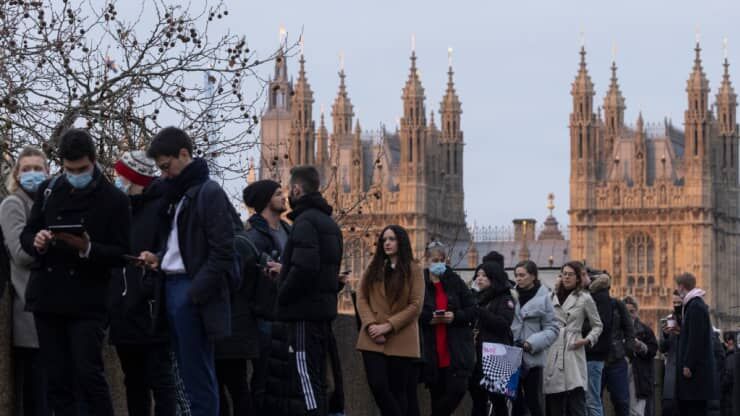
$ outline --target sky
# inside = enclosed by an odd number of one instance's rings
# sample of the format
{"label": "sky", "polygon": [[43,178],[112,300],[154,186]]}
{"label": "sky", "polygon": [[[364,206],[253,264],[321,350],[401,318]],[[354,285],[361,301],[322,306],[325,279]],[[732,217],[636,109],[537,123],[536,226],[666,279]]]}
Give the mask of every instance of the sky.
{"label": "sky", "polygon": [[[535,218],[541,223],[547,215],[547,193],[555,193],[555,215],[563,226],[568,223],[569,161],[568,115],[571,109],[570,87],[577,70],[581,41],[586,43],[588,69],[596,88],[595,105],[601,105],[608,85],[612,56],[616,57],[619,81],[627,105],[625,120],[632,125],[641,110],[646,122],[662,122],[665,116],[681,126],[686,103],[685,84],[693,64],[695,39],[700,36],[704,69],[710,82],[712,100],[722,76],[723,38],[727,36],[731,76],[740,76],[740,48],[740,1],[629,0],[615,1],[420,1],[277,0],[271,1],[225,1],[230,13],[221,23],[225,29],[245,35],[250,47],[264,57],[277,49],[280,26],[285,27],[291,42],[303,31],[307,74],[314,93],[316,120],[322,104],[328,111],[337,93],[339,54],[343,53],[349,95],[364,129],[377,129],[381,123],[393,127],[402,110],[401,90],[408,75],[412,33],[416,40],[416,52],[427,99],[427,112],[437,110],[446,86],[447,50],[452,47],[456,88],[463,107],[465,202],[469,225],[509,225],[514,218]],[[289,71],[297,77],[297,61],[289,61]],[[267,76],[272,70],[272,64],[262,68]]]}

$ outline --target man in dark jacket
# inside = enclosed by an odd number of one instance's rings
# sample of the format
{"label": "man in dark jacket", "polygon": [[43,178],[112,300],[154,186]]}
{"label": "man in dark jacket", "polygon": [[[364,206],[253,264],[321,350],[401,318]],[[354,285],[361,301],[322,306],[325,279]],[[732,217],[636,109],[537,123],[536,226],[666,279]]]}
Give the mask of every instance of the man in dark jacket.
{"label": "man in dark jacket", "polygon": [[[76,415],[75,387],[80,390],[91,415],[113,416],[113,409],[107,382],[105,378],[101,351],[109,309],[108,293],[111,269],[124,266],[123,255],[129,252],[130,215],[128,198],[111,184],[95,165],[96,153],[92,139],[86,131],[72,128],[61,136],[58,151],[65,173],[41,185],[28,222],[20,237],[23,249],[38,260],[26,292],[26,308],[34,313],[39,337],[41,355],[49,378],[49,405],[57,416]],[[61,232],[54,226],[76,226],[73,232]]]}
{"label": "man in dark jacket", "polygon": [[[216,370],[223,402],[225,391],[230,392],[233,415],[270,414],[270,410],[262,408],[269,349],[271,323],[274,318],[274,306],[277,289],[276,275],[270,275],[267,263],[280,261],[280,255],[287,240],[291,227],[281,220],[281,214],[286,211],[285,200],[279,183],[269,180],[261,180],[251,184],[243,190],[243,200],[246,206],[254,210],[255,214],[249,218],[247,236],[255,246],[260,257],[254,270],[243,270],[244,281],[241,288],[232,298],[232,336],[216,344]],[[247,381],[247,360],[251,360],[253,368],[251,386]],[[222,415],[230,414],[226,406],[222,404]]]}
{"label": "man in dark jacket", "polygon": [[677,368],[678,374],[676,382],[677,386],[676,394],[680,415],[697,416],[706,415],[708,410],[708,401],[718,398],[717,392],[715,366],[711,339],[713,335],[707,306],[703,299],[705,292],[696,287],[696,279],[692,274],[686,273],[676,277],[677,289],[683,300],[683,322],[680,330],[677,361]]}
{"label": "man in dark jacket", "polygon": [[662,416],[677,416],[678,412],[676,394],[676,385],[677,371],[676,364],[678,352],[678,339],[680,331],[683,304],[682,306],[682,300],[678,292],[674,291],[672,300],[673,308],[673,313],[661,320],[661,336],[659,348],[664,357],[664,373],[662,397]]}
{"label": "man in dark jacket", "polygon": [[[281,322],[285,329],[273,332],[273,339],[280,339],[283,346],[287,343],[288,351],[272,350],[270,356],[286,355],[290,358],[286,376],[280,384],[269,382],[266,393],[272,405],[289,409],[284,412],[273,408],[274,414],[295,414],[295,409],[299,409],[301,415],[327,415],[326,378],[326,360],[331,332],[331,323],[337,313],[337,290],[339,282],[339,271],[343,250],[343,241],[340,229],[331,217],[332,209],[319,192],[319,173],[313,166],[299,166],[291,169],[290,192],[290,204],[292,211],[288,216],[293,222],[293,227],[282,255],[282,265],[271,264],[271,270],[280,274],[276,301],[276,320]],[[297,390],[301,392],[301,397],[290,396]]]}
{"label": "man in dark jacket", "polygon": [[[610,277],[607,272],[595,271],[588,271],[582,276],[587,284],[591,295],[595,302],[604,327],[601,335],[595,346],[586,348],[589,388],[587,396],[587,411],[590,416],[603,416],[602,392],[605,386],[609,391],[611,400],[617,416],[629,416],[628,366],[626,360],[625,341],[635,338],[631,320],[622,302],[610,296]],[[585,322],[583,334],[587,334],[590,330],[590,324]]]}
{"label": "man in dark jacket", "polygon": [[[161,280],[133,263],[122,269],[116,269],[111,285],[112,308],[109,340],[115,347],[125,378],[127,406],[129,415],[149,414],[153,396],[156,416],[174,416],[176,412],[176,394],[173,368],[170,356],[170,339],[165,325],[159,325],[155,328],[155,315],[158,310],[155,285],[161,287]],[[160,223],[161,198],[163,194],[162,182],[155,180],[157,169],[153,161],[147,157],[143,151],[125,152],[114,167],[117,174],[115,183],[118,188],[129,195],[132,209],[131,244],[132,252],[137,253],[146,250],[155,250],[159,245],[157,240]]]}
{"label": "man in dark jacket", "polygon": [[646,405],[650,398],[654,393],[654,359],[658,348],[657,341],[652,329],[640,321],[639,316],[639,306],[633,297],[626,297],[623,301],[632,319],[635,333],[634,347],[629,349],[628,354],[630,361],[630,414],[643,416],[646,415]]}
{"label": "man in dark jacket", "polygon": [[168,127],[159,132],[152,141],[147,153],[161,170],[167,187],[164,197],[162,220],[167,228],[162,240],[166,243],[157,256],[145,250],[139,257],[151,268],[160,269],[165,275],[165,303],[178,365],[189,399],[193,416],[217,416],[219,409],[219,397],[215,369],[215,341],[231,334],[230,286],[235,269],[234,236],[238,216],[222,188],[209,178],[209,170],[205,160],[192,157],[192,141],[184,131],[173,127]]}

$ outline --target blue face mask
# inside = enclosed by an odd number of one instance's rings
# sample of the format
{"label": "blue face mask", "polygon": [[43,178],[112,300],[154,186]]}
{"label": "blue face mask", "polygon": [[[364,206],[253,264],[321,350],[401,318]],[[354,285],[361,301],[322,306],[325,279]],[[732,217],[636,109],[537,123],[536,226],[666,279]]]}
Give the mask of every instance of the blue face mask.
{"label": "blue face mask", "polygon": [[82,189],[89,185],[93,178],[93,174],[92,171],[88,172],[79,174],[75,174],[65,173],[66,178],[70,185],[77,189]]}
{"label": "blue face mask", "polygon": [[36,171],[28,171],[20,174],[19,178],[20,186],[25,190],[32,193],[37,191],[39,186],[47,177],[44,172]]}
{"label": "blue face mask", "polygon": [[121,177],[116,177],[115,181],[115,185],[118,189],[127,194],[130,188],[130,184],[126,184]]}
{"label": "blue face mask", "polygon": [[433,274],[437,276],[442,276],[446,270],[446,264],[441,262],[436,262],[438,263],[431,263],[429,267],[429,271]]}

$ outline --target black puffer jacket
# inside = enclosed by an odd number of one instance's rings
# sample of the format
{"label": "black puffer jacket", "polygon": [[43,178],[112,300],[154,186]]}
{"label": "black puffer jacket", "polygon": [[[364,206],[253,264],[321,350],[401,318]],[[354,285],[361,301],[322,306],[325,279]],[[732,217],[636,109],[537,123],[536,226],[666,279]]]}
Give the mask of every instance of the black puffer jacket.
{"label": "black puffer jacket", "polygon": [[[111,281],[111,297],[112,301],[110,331],[110,342],[115,345],[124,344],[148,344],[170,342],[166,325],[157,325],[155,330],[155,319],[160,310],[160,298],[154,295],[161,289],[162,277],[142,273],[142,268],[128,265],[123,269],[115,269]],[[131,252],[155,251],[160,244],[158,240],[160,221],[159,213],[161,209],[163,190],[161,181],[154,181],[144,190],[143,194],[130,196],[132,211],[131,238]]]}
{"label": "black puffer jacket", "polygon": [[[440,279],[444,292],[447,296],[448,302],[447,311],[454,312],[454,321],[447,326],[447,342],[451,360],[450,369],[453,375],[466,378],[470,376],[473,370],[475,362],[475,353],[472,328],[476,314],[476,308],[474,299],[469,289],[463,280],[448,267]],[[425,269],[425,293],[421,316],[419,320],[423,339],[424,351],[424,362],[423,381],[430,383],[436,382],[438,374],[436,339],[436,325],[430,325],[436,306],[436,287],[430,278],[429,271]]]}
{"label": "black puffer jacket", "polygon": [[[31,276],[26,293],[26,307],[28,311],[74,317],[106,318],[109,311],[110,303],[109,295],[111,270],[125,266],[123,255],[130,253],[130,206],[128,197],[112,185],[96,166],[93,181],[83,189],[74,189],[63,176],[57,179],[49,196],[44,210],[44,192],[51,180],[41,185],[27,223],[20,237],[22,248],[37,260],[31,271]],[[92,241],[88,258],[80,257],[79,252],[63,243],[52,243],[44,254],[37,252],[33,244],[36,233],[50,225],[83,224]]]}
{"label": "black puffer jacket", "polygon": [[271,341],[265,390],[267,394],[257,396],[257,407],[265,414],[276,416],[289,416],[302,415],[306,413],[306,406],[299,377],[294,367],[292,339],[289,324],[282,322],[274,322],[272,326]]}
{"label": "black puffer jacket", "polygon": [[[253,282],[244,282],[245,285],[253,285],[253,292],[254,296],[251,303],[252,310],[256,318],[271,321],[275,319],[275,304],[277,293],[277,282],[266,275],[262,271],[258,271],[256,278]],[[261,253],[265,253],[277,261],[281,259],[284,248],[280,246],[271,233],[269,223],[258,213],[251,216],[248,220],[249,228],[247,232],[247,236]],[[289,236],[291,230],[291,226],[285,222],[281,221],[281,225]]]}
{"label": "black puffer jacket", "polygon": [[516,301],[511,292],[511,287],[505,271],[498,265],[492,262],[486,262],[476,268],[476,276],[479,269],[483,269],[491,281],[492,286],[478,293],[476,315],[477,321],[476,326],[478,333],[477,339],[478,355],[483,341],[508,345],[513,345],[513,336],[511,328],[516,308]]}
{"label": "black puffer jacket", "polygon": [[[609,290],[610,284],[608,276],[602,275],[593,280],[588,289],[597,307],[598,312],[603,325],[603,330],[597,342],[593,347],[589,346],[586,347],[586,353],[587,361],[607,361],[612,344],[613,334],[613,320],[611,299],[609,295]],[[584,337],[591,331],[590,321],[585,320],[582,333]]]}
{"label": "black puffer jacket", "polygon": [[647,346],[647,351],[639,351],[636,347],[630,350],[629,355],[631,361],[636,393],[637,398],[645,399],[651,397],[654,392],[654,364],[655,358],[658,348],[657,340],[652,330],[640,320],[634,321],[635,337]]}
{"label": "black puffer jacket", "polygon": [[337,309],[338,274],[343,252],[343,240],[341,231],[336,223],[331,217],[332,209],[319,192],[305,195],[298,200],[292,212],[288,216],[293,222],[293,228],[283,252],[283,264],[278,286],[276,318],[283,321],[330,321],[336,317]]}

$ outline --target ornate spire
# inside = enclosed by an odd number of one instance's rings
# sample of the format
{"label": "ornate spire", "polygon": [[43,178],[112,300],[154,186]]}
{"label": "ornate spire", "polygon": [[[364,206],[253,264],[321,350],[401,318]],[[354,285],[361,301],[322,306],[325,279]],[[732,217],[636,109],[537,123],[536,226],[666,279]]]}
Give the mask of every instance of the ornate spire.
{"label": "ornate spire", "polygon": [[328,146],[329,148],[328,139],[328,132],[325,123],[325,117],[323,108],[323,104],[321,108],[320,118],[320,122],[318,130],[316,134],[317,138],[317,165],[322,166],[326,165],[329,159],[328,152]]}
{"label": "ornate spire", "polygon": [[694,64],[687,85],[687,91],[689,92],[693,91],[700,92],[709,91],[709,83],[703,71],[701,56],[701,49],[699,41],[697,40],[695,48],[695,55]]}
{"label": "ornate spire", "polygon": [[736,132],[736,118],[737,96],[731,82],[729,72],[729,63],[727,58],[726,45],[725,39],[725,56],[723,64],[724,68],[723,77],[716,99],[718,110],[718,115],[720,134],[727,136],[733,136]]}
{"label": "ornate spire", "polygon": [[445,142],[462,142],[462,133],[460,127],[460,116],[462,112],[461,103],[455,89],[454,81],[453,77],[454,73],[451,63],[451,48],[448,51],[449,56],[448,79],[446,92],[440,105],[441,120],[442,126],[442,140]]}
{"label": "ornate spire", "polygon": [[730,79],[729,70],[729,63],[727,57],[725,57],[723,64],[724,69],[722,82],[719,89],[717,96],[717,102],[720,104],[724,102],[735,102],[736,98],[736,95]]}
{"label": "ornate spire", "polygon": [[[303,55],[301,55],[299,61],[299,76],[294,88],[293,105],[294,112],[299,110],[303,110],[302,105],[303,104],[310,106],[313,102],[313,93],[306,77],[305,64],[305,59]],[[310,114],[302,113],[306,116],[310,116]],[[310,120],[301,120],[305,122]]]}
{"label": "ornate spire", "polygon": [[617,71],[617,67],[615,61],[612,61],[611,69],[611,73],[610,84],[608,92],[604,101],[604,108],[607,112],[611,109],[618,109],[625,110],[625,101],[620,90],[618,82]]}
{"label": "ornate spire", "polygon": [[461,104],[458,96],[456,93],[453,77],[454,73],[452,66],[450,66],[448,70],[448,79],[446,92],[441,105],[442,107],[442,112],[446,111],[455,112],[461,112]]}
{"label": "ornate spire", "polygon": [[581,46],[580,52],[580,58],[579,69],[575,80],[572,86],[572,95],[583,94],[589,94],[593,95],[594,86],[588,73],[586,62],[586,53],[585,46]]}
{"label": "ornate spire", "polygon": [[421,97],[423,100],[424,94],[424,89],[423,89],[416,64],[417,56],[413,50],[410,58],[411,62],[409,76],[403,91],[403,98],[408,99]]}
{"label": "ornate spire", "polygon": [[544,227],[537,238],[539,240],[564,240],[564,237],[559,227],[558,221],[556,219],[553,215],[555,195],[552,192],[547,195],[548,202],[547,207],[549,214],[544,223]]}
{"label": "ornate spire", "polygon": [[333,126],[333,133],[343,135],[351,133],[352,125],[352,119],[354,115],[352,105],[348,95],[345,83],[345,73],[342,67],[339,72],[340,82],[338,93],[332,108]]}

